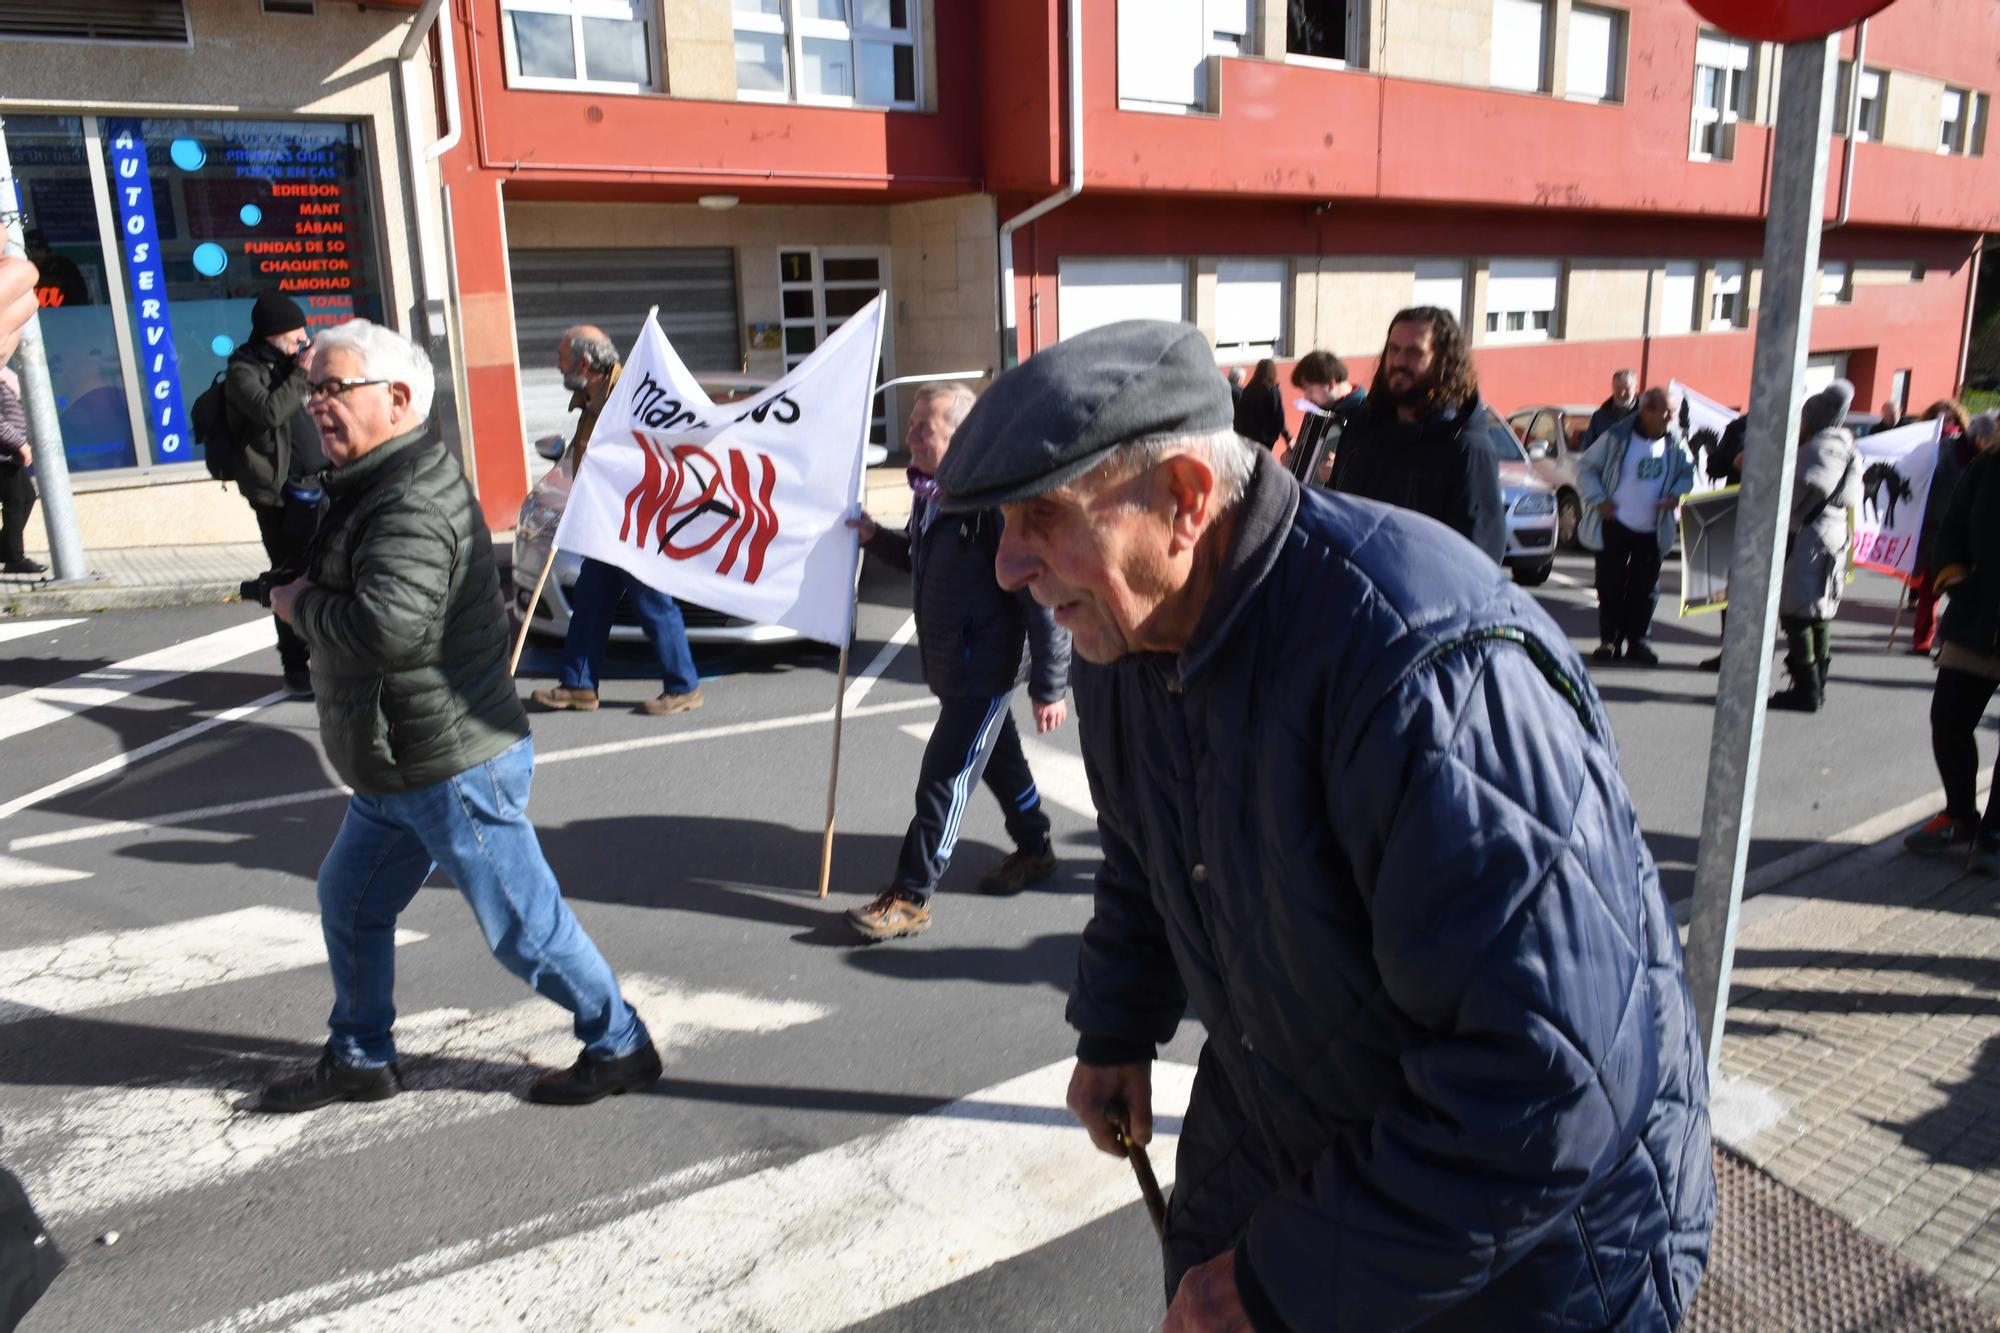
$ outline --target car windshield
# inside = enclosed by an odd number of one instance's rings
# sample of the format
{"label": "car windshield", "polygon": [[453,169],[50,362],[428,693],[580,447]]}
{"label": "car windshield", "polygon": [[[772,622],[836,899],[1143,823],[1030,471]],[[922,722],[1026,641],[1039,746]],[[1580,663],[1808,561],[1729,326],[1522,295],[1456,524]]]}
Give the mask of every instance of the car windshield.
{"label": "car windshield", "polygon": [[1500,463],[1525,463],[1529,461],[1516,435],[1503,418],[1489,406],[1487,412],[1492,429],[1482,433],[1487,449]]}

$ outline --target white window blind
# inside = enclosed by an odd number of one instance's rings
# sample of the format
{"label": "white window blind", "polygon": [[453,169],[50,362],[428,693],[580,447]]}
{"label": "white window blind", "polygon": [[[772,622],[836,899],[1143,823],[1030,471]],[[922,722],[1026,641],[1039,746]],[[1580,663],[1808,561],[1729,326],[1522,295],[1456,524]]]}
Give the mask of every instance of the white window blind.
{"label": "white window blind", "polygon": [[1966,96],[1962,91],[1948,88],[1944,91],[1941,110],[1939,142],[1937,151],[1941,154],[1964,153],[1965,107]]}
{"label": "white window blind", "polygon": [[1850,266],[1844,261],[1829,261],[1822,264],[1818,292],[1818,305],[1833,305],[1845,303],[1850,299]]}
{"label": "white window blind", "polygon": [[1751,48],[1748,43],[1734,39],[1705,35],[1698,38],[1689,156],[1697,161],[1728,157],[1733,149],[1728,127],[1739,121],[1747,108]]}
{"label": "white window blind", "polygon": [[1566,95],[1569,99],[1596,102],[1611,100],[1618,96],[1617,75],[1620,63],[1620,16],[1612,11],[1579,5],[1573,8],[1570,20]]}
{"label": "white window blind", "polygon": [[1205,28],[1208,49],[1214,53],[1224,55],[1242,55],[1250,34],[1252,0],[1205,0],[1207,16]]}
{"label": "white window blind", "polygon": [[1059,299],[1058,336],[1062,339],[1119,320],[1140,318],[1179,321],[1186,319],[1187,264],[1183,258],[1145,258],[1141,259],[1065,259],[1060,262],[1058,280]]}
{"label": "white window blind", "polygon": [[1492,260],[1488,270],[1486,342],[1543,342],[1554,335],[1562,266],[1556,260]]}
{"label": "white window blind", "polygon": [[1662,291],[1660,331],[1665,337],[1693,333],[1695,326],[1699,265],[1693,261],[1671,261],[1667,264]]}
{"label": "white window blind", "polygon": [[1138,103],[1160,109],[1185,109],[1206,105],[1205,64],[1210,42],[1208,0],[1118,0],[1118,95],[1121,102]]}
{"label": "white window blind", "polygon": [[1217,287],[1215,341],[1218,352],[1270,354],[1282,344],[1289,265],[1285,260],[1220,260],[1217,265]]}
{"label": "white window blind", "polygon": [[1544,89],[1545,50],[1547,34],[1547,10],[1544,0],[1494,0],[1490,68],[1490,82],[1493,87],[1538,93]]}
{"label": "white window blind", "polygon": [[1714,265],[1707,325],[1711,329],[1727,329],[1741,327],[1746,313],[1746,265],[1741,262],[1725,262]]}
{"label": "white window blind", "polygon": [[1463,260],[1421,260],[1416,263],[1411,306],[1434,306],[1448,311],[1462,323],[1465,318],[1465,288],[1466,266]]}

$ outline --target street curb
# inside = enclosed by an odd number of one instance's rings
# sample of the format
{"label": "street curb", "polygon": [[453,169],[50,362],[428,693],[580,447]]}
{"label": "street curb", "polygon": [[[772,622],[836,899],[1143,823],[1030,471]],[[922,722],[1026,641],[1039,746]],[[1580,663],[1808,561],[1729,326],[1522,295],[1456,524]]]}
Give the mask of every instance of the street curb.
{"label": "street curb", "polygon": [[239,598],[239,580],[131,587],[109,585],[0,591],[0,619],[83,612],[163,609],[228,602]]}

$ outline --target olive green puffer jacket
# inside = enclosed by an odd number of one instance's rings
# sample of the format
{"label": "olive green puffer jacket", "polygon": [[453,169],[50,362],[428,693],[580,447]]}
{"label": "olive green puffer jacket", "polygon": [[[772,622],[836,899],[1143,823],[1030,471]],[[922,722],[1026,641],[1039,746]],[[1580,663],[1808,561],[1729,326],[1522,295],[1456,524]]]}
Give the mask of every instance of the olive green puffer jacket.
{"label": "olive green puffer jacket", "polygon": [[361,794],[384,795],[432,786],[492,758],[529,733],[528,723],[508,669],[508,623],[486,523],[457,460],[420,430],[397,438],[323,475],[332,507],[312,549],[308,587],[294,603],[294,625],[311,649],[311,669],[324,746],[338,774]]}

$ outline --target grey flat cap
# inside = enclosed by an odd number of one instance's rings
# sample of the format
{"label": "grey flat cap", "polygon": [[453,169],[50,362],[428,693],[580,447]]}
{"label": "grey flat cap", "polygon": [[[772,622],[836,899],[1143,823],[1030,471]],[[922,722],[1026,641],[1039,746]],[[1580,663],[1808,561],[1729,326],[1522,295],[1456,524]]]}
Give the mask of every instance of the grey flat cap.
{"label": "grey flat cap", "polygon": [[1844,423],[1854,398],[1855,388],[1848,380],[1835,379],[1825,388],[1805,400],[1801,410],[1801,423],[1805,430],[1814,433],[1840,426]]}
{"label": "grey flat cap", "polygon": [[1233,400],[1206,338],[1191,324],[1136,319],[1100,327],[1055,344],[1001,375],[978,401],[954,435],[938,476],[944,509],[956,511],[986,508],[1031,498],[1090,471],[1120,444],[1138,440],[1219,432],[1233,428]]}

